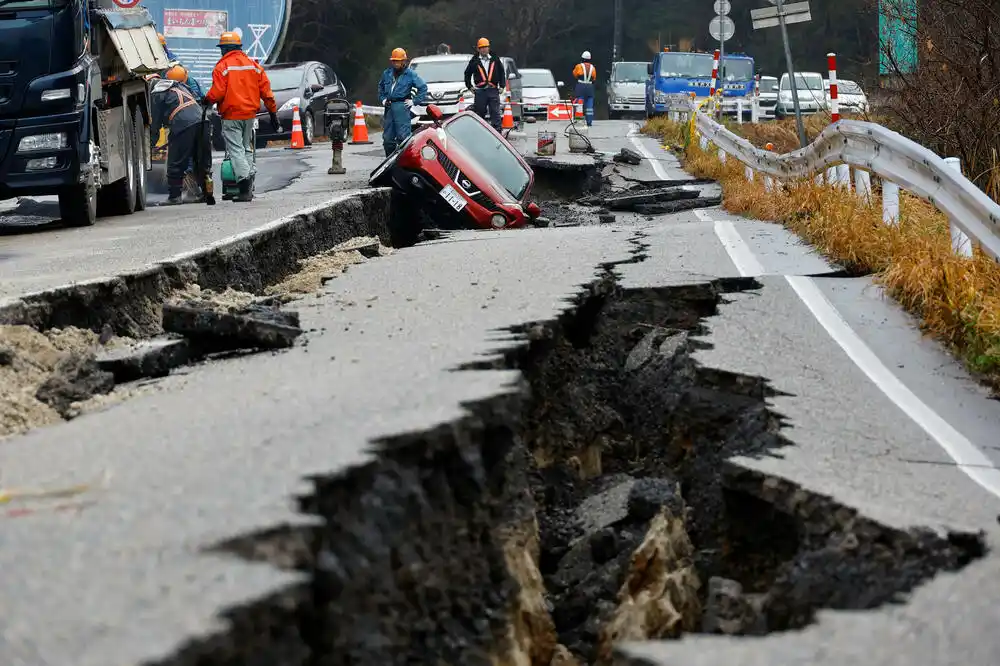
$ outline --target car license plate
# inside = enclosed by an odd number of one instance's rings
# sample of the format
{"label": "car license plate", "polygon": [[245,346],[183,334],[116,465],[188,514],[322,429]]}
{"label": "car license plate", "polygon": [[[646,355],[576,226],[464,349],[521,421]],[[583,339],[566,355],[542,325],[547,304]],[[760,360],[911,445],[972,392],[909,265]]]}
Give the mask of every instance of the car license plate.
{"label": "car license plate", "polygon": [[466,200],[461,196],[453,186],[449,184],[441,190],[440,194],[445,200],[449,204],[457,211],[462,211],[467,204]]}

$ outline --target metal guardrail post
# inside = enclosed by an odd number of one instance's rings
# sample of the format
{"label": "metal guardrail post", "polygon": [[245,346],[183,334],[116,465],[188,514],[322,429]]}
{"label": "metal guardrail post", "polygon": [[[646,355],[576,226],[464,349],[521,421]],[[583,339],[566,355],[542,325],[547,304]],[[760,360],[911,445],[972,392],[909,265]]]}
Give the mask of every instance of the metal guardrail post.
{"label": "metal guardrail post", "polygon": [[[968,236],[955,225],[954,220],[949,220],[949,227],[953,250],[957,255],[970,257],[973,255],[972,250],[972,243]],[[947,166],[960,174],[962,173],[961,160],[957,157],[949,157],[943,159]]]}
{"label": "metal guardrail post", "polygon": [[883,200],[883,221],[887,224],[896,224],[899,220],[899,188],[897,184],[887,180],[883,180],[882,184]]}

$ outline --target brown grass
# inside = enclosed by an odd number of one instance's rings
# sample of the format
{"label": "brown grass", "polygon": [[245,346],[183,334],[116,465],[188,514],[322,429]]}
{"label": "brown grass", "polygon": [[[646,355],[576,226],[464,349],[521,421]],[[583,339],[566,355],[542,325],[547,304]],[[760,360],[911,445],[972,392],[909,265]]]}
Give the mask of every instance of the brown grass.
{"label": "brown grass", "polygon": [[[696,141],[691,143],[684,154],[685,168],[695,176],[718,179],[723,189],[723,205],[726,210],[753,218],[779,222],[820,250],[826,256],[850,270],[873,274],[889,295],[922,320],[923,328],[952,347],[974,371],[986,373],[995,386],[1000,378],[1000,264],[977,249],[973,258],[956,256],[952,251],[947,218],[928,203],[902,193],[899,225],[883,224],[880,193],[869,203],[843,189],[808,180],[791,182],[771,192],[765,191],[762,178],[747,182],[742,164],[733,159],[721,164],[714,152],[701,151]],[[749,131],[774,143],[787,128],[769,128],[780,123],[765,123]],[[659,136],[674,136],[678,128],[646,125]],[[791,140],[798,146],[792,122]]]}

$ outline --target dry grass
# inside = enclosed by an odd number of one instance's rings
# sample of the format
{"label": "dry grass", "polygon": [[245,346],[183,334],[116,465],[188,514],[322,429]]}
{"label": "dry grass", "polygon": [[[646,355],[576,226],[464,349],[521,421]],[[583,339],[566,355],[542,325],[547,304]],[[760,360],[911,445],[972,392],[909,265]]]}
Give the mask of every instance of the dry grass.
{"label": "dry grass", "polygon": [[[689,143],[684,154],[686,169],[695,176],[718,179],[723,189],[723,205],[726,210],[753,218],[779,222],[820,250],[825,255],[851,271],[871,273],[890,295],[922,320],[923,328],[955,349],[973,371],[985,373],[995,387],[1000,381],[1000,264],[978,250],[973,258],[959,257],[952,252],[948,220],[930,204],[902,193],[899,225],[886,225],[882,220],[881,196],[877,190],[871,204],[844,189],[807,180],[786,183],[785,187],[766,192],[761,178],[747,182],[742,164],[732,158],[721,164],[714,152],[701,151],[696,141]],[[772,122],[753,129],[761,139],[775,142],[787,128],[769,128]],[[657,125],[649,128],[661,136],[673,136],[679,128]],[[793,122],[790,136],[796,145]]]}

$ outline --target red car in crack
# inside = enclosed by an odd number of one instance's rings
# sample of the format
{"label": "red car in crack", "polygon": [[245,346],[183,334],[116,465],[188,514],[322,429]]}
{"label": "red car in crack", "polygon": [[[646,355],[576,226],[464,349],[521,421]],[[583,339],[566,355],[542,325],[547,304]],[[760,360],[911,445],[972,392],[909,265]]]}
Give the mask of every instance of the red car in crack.
{"label": "red car in crack", "polygon": [[[402,200],[394,215],[402,213],[407,219],[394,225],[407,227],[396,230],[413,242],[423,226],[453,229],[512,229],[534,224],[541,214],[538,205],[528,200],[534,181],[534,172],[514,147],[479,116],[467,111],[443,121],[440,108],[430,104],[428,112],[435,124],[412,135],[391,155],[370,174],[370,186],[391,186]],[[430,224],[424,224],[423,215],[430,219]]]}

